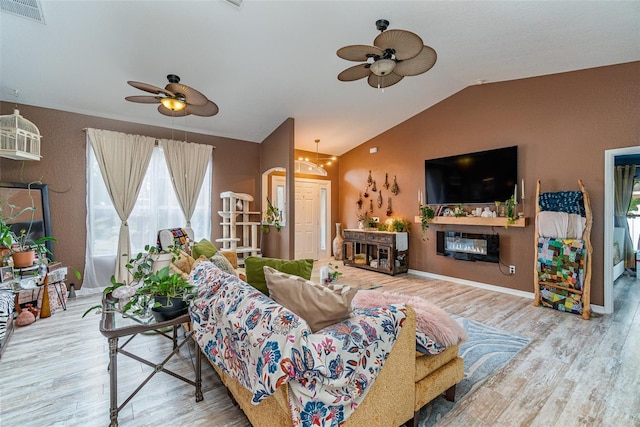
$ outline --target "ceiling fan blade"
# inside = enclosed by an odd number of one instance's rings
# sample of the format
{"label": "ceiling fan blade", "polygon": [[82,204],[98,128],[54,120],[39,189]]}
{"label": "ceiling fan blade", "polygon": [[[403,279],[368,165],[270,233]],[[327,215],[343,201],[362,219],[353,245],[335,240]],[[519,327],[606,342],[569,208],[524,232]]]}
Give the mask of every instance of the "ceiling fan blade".
{"label": "ceiling fan blade", "polygon": [[340,48],[336,53],[339,57],[346,60],[355,61],[367,61],[368,57],[367,55],[381,55],[385,52],[378,47],[365,45],[351,45]]}
{"label": "ceiling fan blade", "polygon": [[350,67],[344,70],[338,74],[338,79],[341,81],[353,81],[361,79],[368,76],[371,72],[368,64],[361,64],[354,66]]}
{"label": "ceiling fan blade", "polygon": [[167,90],[175,93],[184,95],[186,103],[190,105],[205,105],[209,101],[205,95],[198,91],[190,87],[183,84],[177,83],[170,83],[164,88]]}
{"label": "ceiling fan blade", "polygon": [[164,94],[168,96],[174,97],[175,95],[171,92],[165,89],[145,83],[141,82],[133,81],[128,81],[127,83],[136,88],[141,90],[155,94]]}
{"label": "ceiling fan blade", "polygon": [[186,110],[186,108],[180,111],[175,111],[168,109],[161,104],[158,106],[158,110],[161,114],[172,117],[181,117],[185,116],[189,114]]}
{"label": "ceiling fan blade", "polygon": [[416,56],[407,60],[398,62],[393,71],[395,73],[402,76],[413,76],[421,74],[431,69],[436,62],[437,56],[435,50],[430,47],[425,45],[420,53]]}
{"label": "ceiling fan blade", "polygon": [[209,101],[203,105],[187,105],[184,111],[188,114],[192,114],[198,116],[204,117],[208,117],[216,115],[219,111],[218,107],[213,101]]}
{"label": "ceiling fan blade", "polygon": [[124,98],[128,101],[140,103],[145,103],[150,104],[159,103],[161,98],[162,97],[156,96],[129,96]]}
{"label": "ceiling fan blade", "polygon": [[395,56],[397,60],[405,60],[416,56],[421,52],[423,45],[422,39],[417,35],[409,31],[403,30],[387,30],[377,36],[374,41],[374,45],[383,50],[390,49],[395,49]]}
{"label": "ceiling fan blade", "polygon": [[388,87],[393,85],[397,83],[403,79],[403,76],[398,75],[393,72],[384,76],[378,76],[372,73],[371,74],[368,79],[368,83],[371,87],[376,88],[380,88],[380,89]]}

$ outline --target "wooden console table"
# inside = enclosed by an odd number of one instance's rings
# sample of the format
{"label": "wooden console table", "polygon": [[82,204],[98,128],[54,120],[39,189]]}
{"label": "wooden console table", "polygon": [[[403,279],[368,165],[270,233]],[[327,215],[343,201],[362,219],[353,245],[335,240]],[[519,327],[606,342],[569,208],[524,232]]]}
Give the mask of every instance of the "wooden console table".
{"label": "wooden console table", "polygon": [[404,232],[395,232],[375,231],[348,229],[344,231],[343,254],[344,265],[349,265],[355,267],[376,271],[392,275],[408,272],[408,233]]}

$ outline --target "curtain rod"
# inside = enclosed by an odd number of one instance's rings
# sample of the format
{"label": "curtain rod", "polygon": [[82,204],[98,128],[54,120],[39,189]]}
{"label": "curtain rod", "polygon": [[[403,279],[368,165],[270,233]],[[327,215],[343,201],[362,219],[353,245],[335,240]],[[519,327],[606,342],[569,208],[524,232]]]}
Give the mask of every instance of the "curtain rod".
{"label": "curtain rod", "polygon": [[[155,139],[155,145],[157,146],[161,140],[162,139],[156,138]],[[88,128],[83,128],[82,131],[86,132]],[[216,149],[216,146],[212,145],[212,148],[215,149]],[[184,141],[188,143],[190,142],[186,141]],[[118,132],[120,131],[115,131]]]}

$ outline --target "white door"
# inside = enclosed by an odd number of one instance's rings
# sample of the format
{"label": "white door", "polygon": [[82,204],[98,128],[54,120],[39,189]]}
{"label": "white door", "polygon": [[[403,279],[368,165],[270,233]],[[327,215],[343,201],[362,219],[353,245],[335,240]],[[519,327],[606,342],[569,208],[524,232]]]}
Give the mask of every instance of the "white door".
{"label": "white door", "polygon": [[315,260],[327,258],[331,254],[328,250],[328,241],[330,234],[328,230],[330,214],[330,181],[297,178],[295,182],[295,259],[309,258]]}
{"label": "white door", "polygon": [[295,245],[296,259],[307,258],[318,259],[318,227],[319,223],[318,194],[317,184],[306,182],[298,182],[296,179],[295,192],[296,196],[295,201]]}

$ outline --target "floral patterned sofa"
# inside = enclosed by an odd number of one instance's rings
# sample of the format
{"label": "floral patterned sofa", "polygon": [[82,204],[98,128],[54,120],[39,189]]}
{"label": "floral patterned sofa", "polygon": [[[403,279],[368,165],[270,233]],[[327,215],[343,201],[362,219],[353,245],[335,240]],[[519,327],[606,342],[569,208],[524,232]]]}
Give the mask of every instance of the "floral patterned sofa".
{"label": "floral patterned sofa", "polygon": [[[190,308],[197,342],[229,391],[254,426],[398,426],[410,420],[417,420],[415,405],[424,398],[417,399],[418,380],[424,381],[425,367],[419,375],[416,365],[416,343],[416,314],[410,306],[395,304],[372,308],[354,308],[350,318],[313,333],[305,321],[243,281],[218,269],[211,263],[202,260],[191,272],[191,280],[199,287],[198,296]],[[434,397],[455,386],[463,374],[456,346],[447,352],[447,360],[433,364],[430,369],[442,374],[443,366],[455,362],[456,373],[446,382],[441,374],[427,392]]]}

